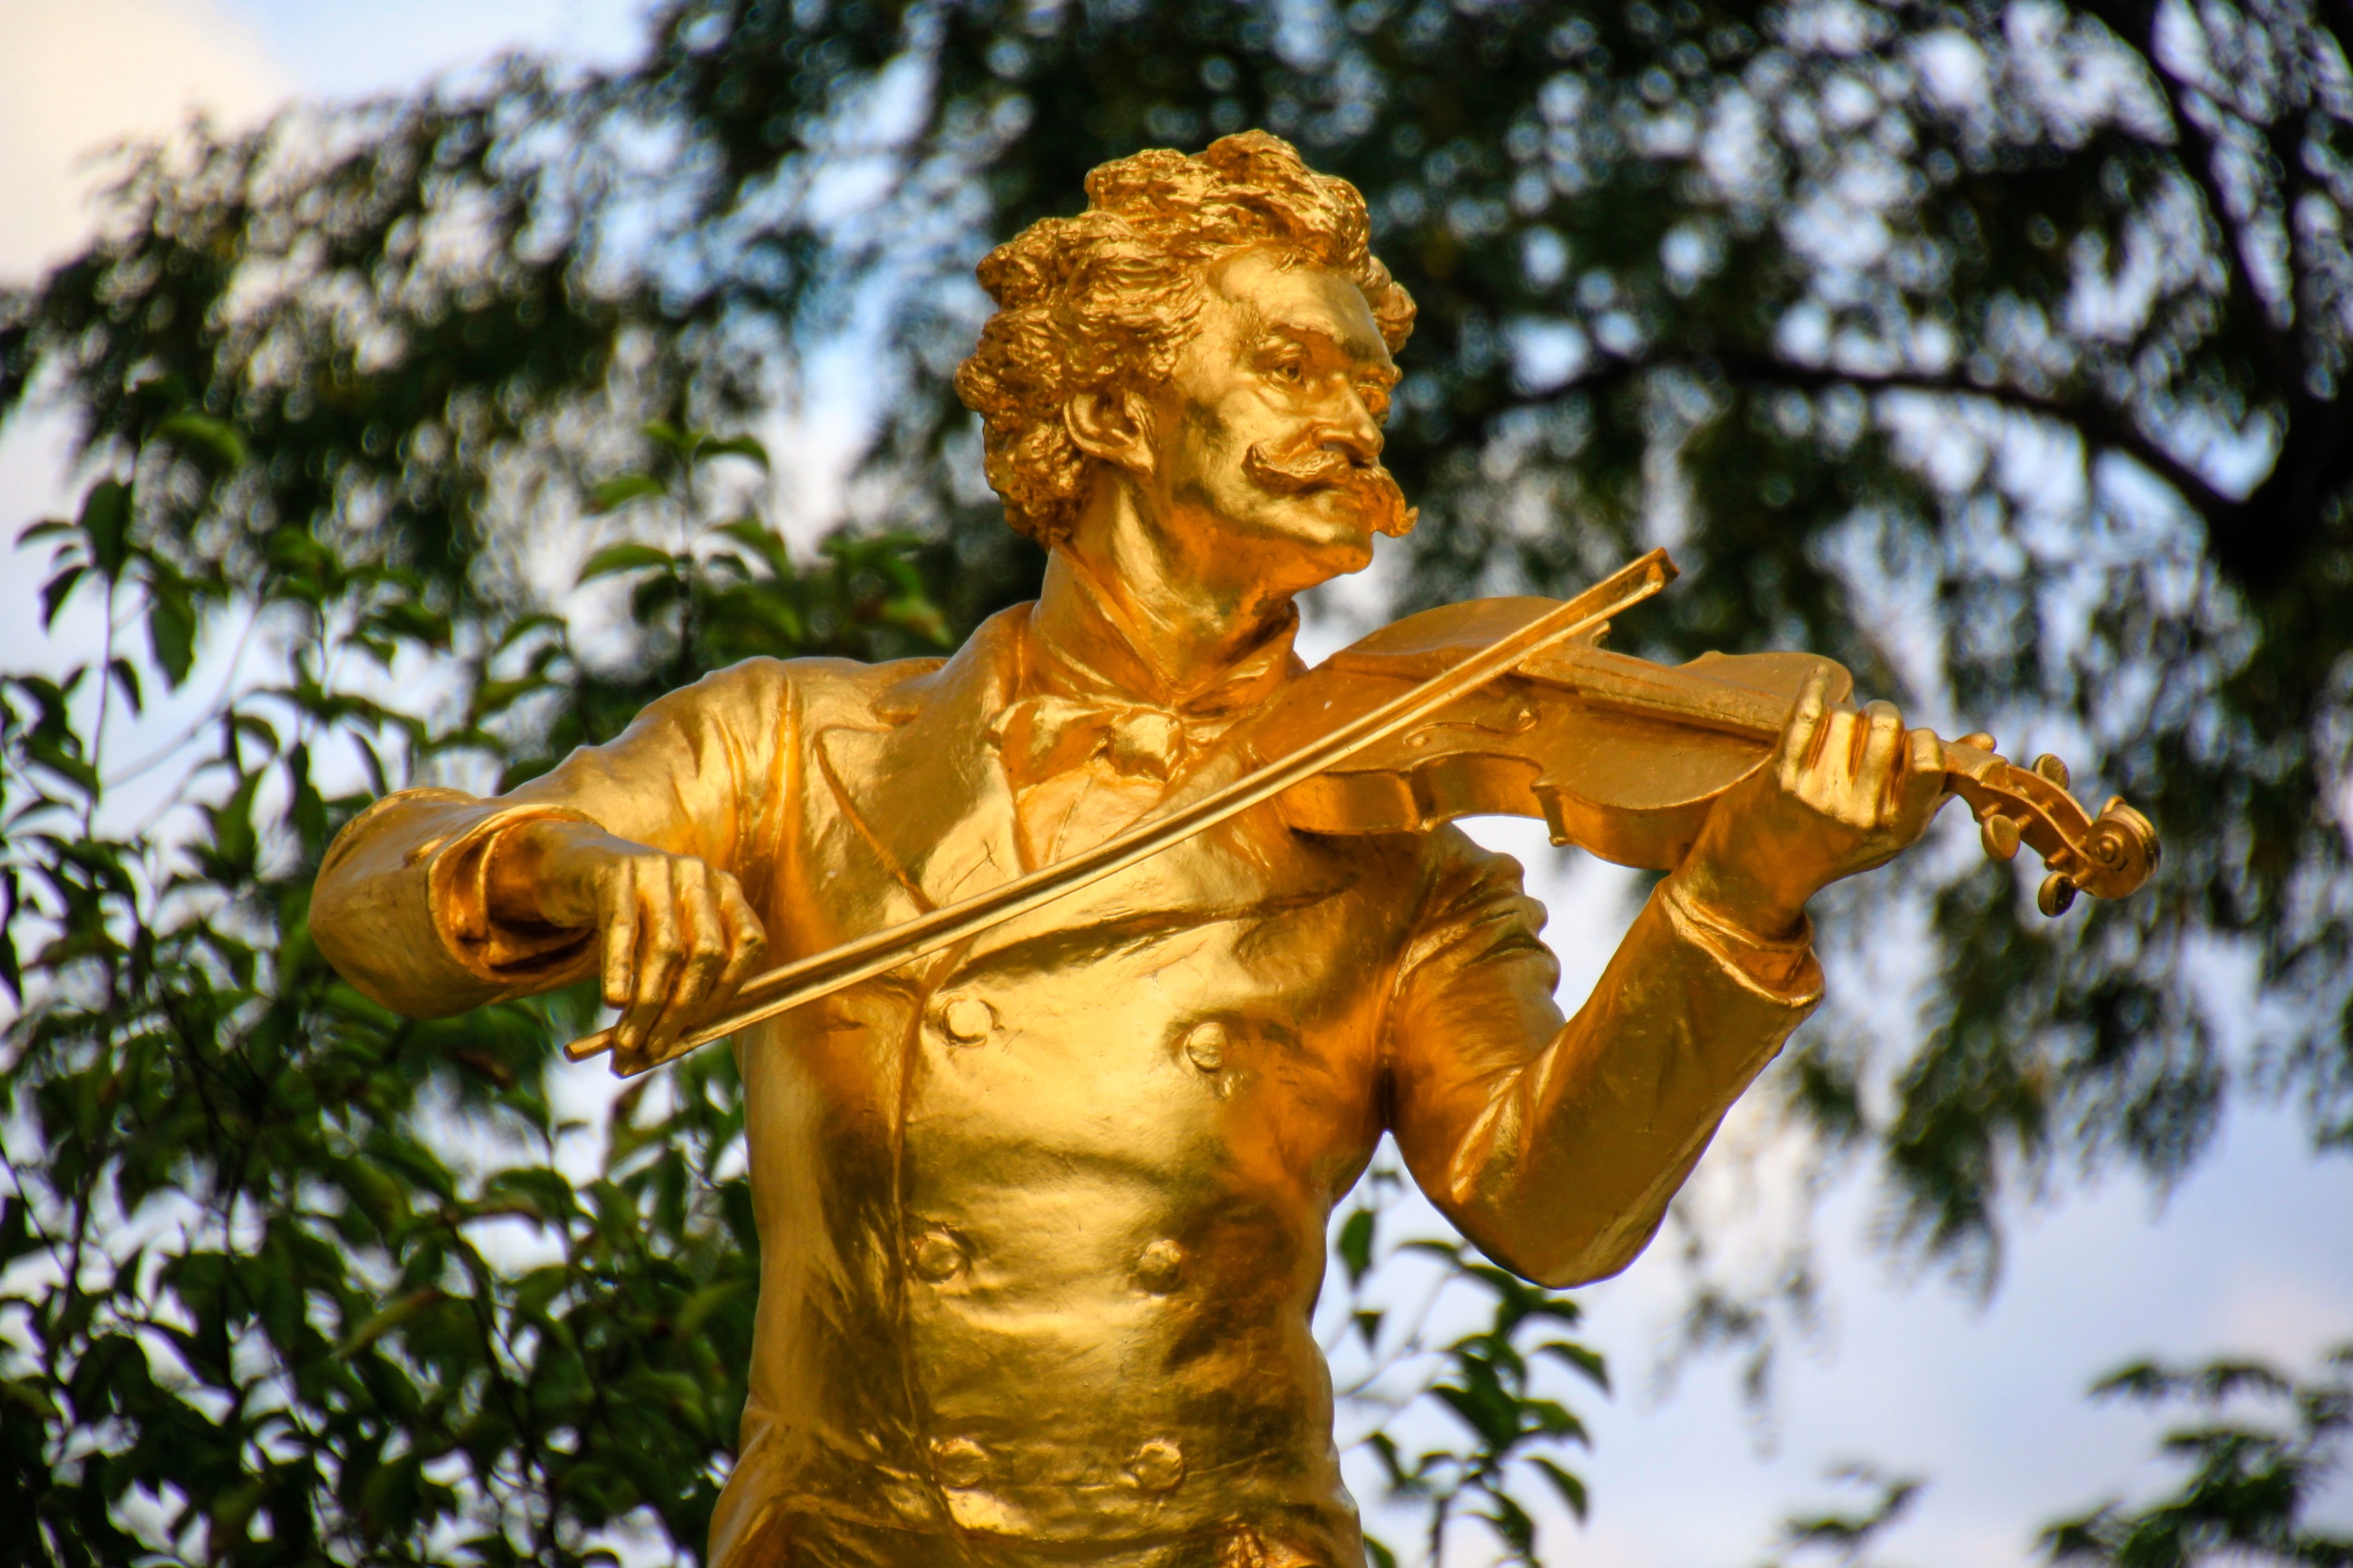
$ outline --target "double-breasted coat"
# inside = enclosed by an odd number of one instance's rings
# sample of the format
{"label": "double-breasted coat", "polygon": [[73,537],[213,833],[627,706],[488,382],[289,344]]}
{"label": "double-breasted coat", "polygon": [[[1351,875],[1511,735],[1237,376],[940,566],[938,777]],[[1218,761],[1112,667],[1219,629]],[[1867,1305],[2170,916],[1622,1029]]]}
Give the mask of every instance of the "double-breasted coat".
{"label": "double-breasted coat", "polygon": [[[1456,833],[1325,839],[1295,833],[1264,807],[1029,917],[739,1035],[762,1273],[749,1406],[711,1542],[715,1565],[1113,1563],[1143,1568],[1356,1567],[1365,1554],[1333,1443],[1331,1383],[1309,1324],[1324,1267],[1327,1217],[1388,1132],[1434,1205],[1500,1264],[1555,1286],[1612,1273],[1640,1251],[1729,1105],[1817,998],[1820,974],[1805,942],[1765,942],[1709,918],[1662,882],[1581,1011],[1565,1024],[1552,996],[1557,975],[1515,864]],[[870,932],[1018,874],[1025,843],[1000,720],[1052,663],[1027,605],[996,616],[948,661],[751,660],[653,703],[626,733],[497,800],[419,789],[378,802],[332,847],[313,904],[315,939],[353,984],[399,1011],[438,1016],[577,979],[595,965],[593,933],[502,928],[490,917],[482,879],[502,828],[534,816],[575,816],[655,848],[700,857],[738,876],[781,961]],[[1220,783],[1249,759],[1208,747],[1168,785],[1172,802]],[[1271,679],[1297,670],[1285,644]]]}

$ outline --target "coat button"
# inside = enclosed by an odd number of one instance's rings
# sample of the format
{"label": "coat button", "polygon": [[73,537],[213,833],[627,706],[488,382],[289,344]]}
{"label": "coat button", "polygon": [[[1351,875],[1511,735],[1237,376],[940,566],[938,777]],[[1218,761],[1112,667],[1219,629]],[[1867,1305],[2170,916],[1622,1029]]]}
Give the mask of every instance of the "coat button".
{"label": "coat button", "polygon": [[1184,1041],[1185,1053],[1198,1068],[1206,1073],[1216,1072],[1224,1065],[1229,1040],[1228,1032],[1222,1024],[1213,1020],[1200,1024],[1188,1033]]}
{"label": "coat button", "polygon": [[944,1231],[928,1231],[915,1239],[910,1252],[910,1267],[920,1279],[931,1283],[943,1283],[955,1277],[964,1268],[966,1260],[964,1248],[955,1237]]}
{"label": "coat button", "polygon": [[942,1022],[944,1032],[951,1040],[961,1045],[976,1045],[988,1037],[995,1025],[995,1011],[987,1001],[976,995],[961,994],[946,1000],[942,1012]]}
{"label": "coat button", "polygon": [[1174,1489],[1185,1478],[1185,1459],[1177,1444],[1166,1439],[1152,1439],[1140,1446],[1129,1462],[1128,1468],[1140,1489],[1151,1492],[1165,1492]]}
{"label": "coat button", "polygon": [[1164,1238],[1152,1243],[1140,1253],[1135,1268],[1136,1279],[1145,1289],[1155,1294],[1165,1294],[1175,1289],[1182,1283],[1189,1258],[1186,1248],[1176,1241]]}
{"label": "coat button", "polygon": [[930,1446],[935,1476],[943,1487],[954,1489],[969,1489],[979,1484],[988,1471],[987,1455],[979,1444],[967,1437],[935,1438]]}

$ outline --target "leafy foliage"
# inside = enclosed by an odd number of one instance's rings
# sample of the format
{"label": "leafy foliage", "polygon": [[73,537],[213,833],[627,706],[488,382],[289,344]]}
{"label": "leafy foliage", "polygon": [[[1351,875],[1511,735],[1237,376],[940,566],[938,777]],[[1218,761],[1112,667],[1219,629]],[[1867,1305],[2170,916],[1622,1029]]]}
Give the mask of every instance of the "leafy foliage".
{"label": "leafy foliage", "polygon": [[1782,1534],[1783,1562],[1793,1560],[1802,1553],[1818,1553],[1845,1566],[1866,1563],[1875,1543],[1907,1515],[1926,1483],[1915,1477],[1887,1477],[1867,1464],[1840,1466],[1830,1474],[1831,1480],[1862,1489],[1871,1496],[1868,1505],[1856,1511],[1793,1515],[1783,1522]]}
{"label": "leafy foliage", "polygon": [[[1538,1564],[1536,1499],[1549,1499],[1583,1521],[1589,1503],[1585,1481],[1561,1463],[1567,1447],[1590,1443],[1586,1426],[1554,1392],[1568,1377],[1608,1394],[1606,1364],[1595,1350],[1565,1335],[1583,1316],[1574,1300],[1494,1268],[1462,1243],[1406,1237],[1382,1247],[1383,1221],[1394,1228],[1407,1177],[1393,1161],[1377,1161],[1334,1226],[1333,1252],[1345,1280],[1334,1360],[1354,1373],[1344,1380],[1338,1400],[1356,1428],[1352,1451],[1369,1455],[1380,1489],[1373,1497],[1393,1513],[1418,1513],[1423,1563],[1444,1563],[1455,1526],[1465,1521],[1480,1525],[1508,1563]],[[1399,1310],[1413,1292],[1394,1265],[1400,1257],[1435,1259],[1437,1287],[1420,1291],[1419,1310]],[[1388,1542],[1368,1530],[1367,1551],[1377,1568],[1393,1568],[1401,1559]],[[1472,1327],[1451,1336],[1440,1329],[1452,1318],[1468,1311]],[[1546,1361],[1566,1377],[1538,1375]]]}
{"label": "leafy foliage", "polygon": [[2042,1540],[2051,1562],[2114,1564],[2120,1568],[2187,1568],[2197,1563],[2229,1561],[2334,1568],[2353,1562],[2353,1538],[2316,1526],[2310,1516],[2343,1474],[2353,1423],[2353,1345],[2325,1356],[2310,1376],[2297,1380],[2257,1361],[2219,1361],[2193,1369],[2169,1369],[2147,1362],[2123,1368],[2094,1387],[2095,1395],[2192,1406],[2207,1414],[2204,1421],[2168,1432],[2162,1452],[2189,1470],[2171,1495],[2133,1510],[2117,1501],[2047,1530]]}
{"label": "leafy foliage", "polygon": [[[612,1102],[597,1155],[558,1158],[575,1132],[550,1098],[554,1043],[584,1025],[594,998],[571,994],[428,1024],[394,1017],[338,982],[307,939],[308,889],[332,828],[386,784],[469,753],[500,772],[532,767],[548,736],[604,733],[711,638],[765,637],[765,647],[874,653],[874,626],[936,638],[937,621],[891,541],[836,542],[821,569],[801,569],[750,514],[725,525],[732,554],[660,562],[675,655],[653,627],[648,669],[595,673],[547,616],[464,624],[423,609],[419,574],[351,558],[293,529],[192,570],[158,549],[174,497],[238,483],[235,448],[189,490],[172,489],[184,427],[153,420],[132,465],[146,477],[95,482],[78,521],[33,528],[52,548],[51,615],[99,592],[106,626],[149,622],[149,651],[103,656],[58,679],[12,674],[0,688],[7,783],[5,982],[22,1004],[0,1072],[13,1192],[0,1201],[0,1402],[8,1412],[0,1490],[0,1554],[12,1563],[575,1563],[597,1560],[597,1531],[631,1519],[677,1542],[700,1542],[744,1399],[758,1255],[744,1182],[720,1168],[743,1127],[733,1063],[708,1052]],[[186,680],[199,632],[232,608],[267,623],[283,641],[284,679],[236,684],[199,727],[215,743],[195,760],[174,824],[121,826],[104,782],[107,708]],[[459,676],[435,722],[390,679],[424,662]],[[342,648],[372,655],[388,698],[329,675]],[[679,457],[678,483],[730,446],[704,440]],[[364,788],[323,794],[322,758]]]}

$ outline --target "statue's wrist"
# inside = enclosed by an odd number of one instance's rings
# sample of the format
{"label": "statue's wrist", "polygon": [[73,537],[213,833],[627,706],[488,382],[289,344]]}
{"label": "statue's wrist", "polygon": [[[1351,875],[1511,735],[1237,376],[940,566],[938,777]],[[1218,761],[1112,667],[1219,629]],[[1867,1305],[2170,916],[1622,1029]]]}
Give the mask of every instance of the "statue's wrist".
{"label": "statue's wrist", "polygon": [[500,836],[491,848],[485,880],[490,916],[503,924],[575,929],[595,924],[596,899],[593,877],[581,876],[585,860],[595,854],[590,840],[609,840],[611,836],[591,823],[562,818],[545,818],[517,824]]}
{"label": "statue's wrist", "polygon": [[1694,855],[1672,875],[1678,897],[1722,926],[1753,934],[1763,942],[1783,942],[1796,938],[1804,931],[1807,894],[1714,858]]}

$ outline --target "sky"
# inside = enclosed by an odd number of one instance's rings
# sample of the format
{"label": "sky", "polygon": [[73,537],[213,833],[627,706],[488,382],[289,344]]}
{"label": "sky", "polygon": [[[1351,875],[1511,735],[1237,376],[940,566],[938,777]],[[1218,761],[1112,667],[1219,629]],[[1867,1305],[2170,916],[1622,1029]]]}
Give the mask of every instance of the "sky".
{"label": "sky", "polygon": [[[1556,1562],[1588,1568],[1736,1568],[1765,1560],[1778,1521],[1793,1510],[1844,1500],[1824,1475],[1857,1458],[1929,1482],[1913,1515],[1887,1538],[1878,1560],[1919,1568],[1965,1568],[2031,1561],[2033,1530],[2056,1516],[2158,1484],[2149,1456],[2158,1427],[2143,1412],[2084,1402],[2090,1381],[2131,1356],[2200,1358],[2228,1350],[2297,1362],[2353,1335],[2353,1160],[2314,1161],[2292,1113],[2242,1105],[2189,1179],[2162,1199],[2131,1180],[2115,1179],[2031,1211],[2013,1234],[2000,1286],[1984,1304],[1936,1274],[1908,1279],[1869,1244],[1878,1208],[1865,1182],[1833,1192],[1817,1217],[1829,1289],[1820,1330],[1787,1357],[1767,1422],[1743,1409],[1732,1365],[1703,1361],[1664,1393],[1649,1374],[1681,1285],[1662,1248],[1585,1296],[1590,1339],[1610,1355],[1620,1388],[1614,1400],[1579,1399],[1596,1442],[1582,1468],[1596,1498],[1591,1524],[1559,1529]],[[243,123],[293,97],[342,98],[402,89],[520,47],[618,62],[637,47],[635,0],[0,0],[0,279],[20,279],[71,251],[87,228],[90,151],[126,136],[164,132],[199,108],[225,124]],[[1571,1006],[1590,985],[1626,918],[1623,879],[1606,868],[1563,860],[1527,823],[1479,824],[1478,836],[1523,858],[1552,911]],[[9,533],[64,503],[58,426],[36,418],[0,434],[0,530]],[[35,561],[0,572],[0,653],[12,666],[42,651],[29,646]],[[1738,1147],[1768,1131],[1745,1111],[1700,1175],[1717,1200],[1748,1184]],[[216,647],[190,689],[202,692],[229,662]],[[1832,989],[1878,983],[1832,964]],[[1336,647],[1336,621],[1307,639]]]}

